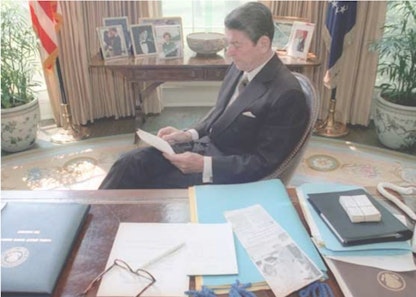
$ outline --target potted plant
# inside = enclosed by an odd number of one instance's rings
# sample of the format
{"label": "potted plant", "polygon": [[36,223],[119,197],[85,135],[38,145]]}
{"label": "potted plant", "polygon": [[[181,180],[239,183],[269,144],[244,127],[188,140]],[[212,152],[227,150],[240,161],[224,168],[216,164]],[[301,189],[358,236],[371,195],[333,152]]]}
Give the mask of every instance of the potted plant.
{"label": "potted plant", "polygon": [[1,145],[2,150],[8,152],[15,152],[24,150],[29,148],[35,143],[36,139],[40,114],[38,101],[35,95],[35,87],[40,86],[35,80],[35,76],[39,69],[39,63],[36,37],[28,19],[28,12],[23,10],[22,4],[18,1],[3,1],[1,8]]}
{"label": "potted plant", "polygon": [[375,104],[375,110],[374,121],[378,137],[382,144],[390,148],[400,150],[411,149],[416,143],[416,2],[412,1],[389,1],[388,11],[393,12],[397,21],[384,25],[384,36],[374,45],[379,52],[380,62],[378,68],[378,73],[387,78],[387,82],[382,83],[378,86],[379,92]]}

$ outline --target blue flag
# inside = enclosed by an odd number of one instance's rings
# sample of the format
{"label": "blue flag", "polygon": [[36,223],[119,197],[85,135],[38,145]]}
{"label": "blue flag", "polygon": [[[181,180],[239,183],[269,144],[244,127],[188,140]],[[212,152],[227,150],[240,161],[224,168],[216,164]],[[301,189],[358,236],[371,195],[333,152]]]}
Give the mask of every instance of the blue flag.
{"label": "blue flag", "polygon": [[357,1],[329,1],[326,20],[326,36],[325,40],[329,49],[328,69],[324,78],[324,82],[327,87],[331,89],[335,88],[337,85],[337,78],[341,68],[343,48],[350,43],[350,38],[351,32],[356,22]]}

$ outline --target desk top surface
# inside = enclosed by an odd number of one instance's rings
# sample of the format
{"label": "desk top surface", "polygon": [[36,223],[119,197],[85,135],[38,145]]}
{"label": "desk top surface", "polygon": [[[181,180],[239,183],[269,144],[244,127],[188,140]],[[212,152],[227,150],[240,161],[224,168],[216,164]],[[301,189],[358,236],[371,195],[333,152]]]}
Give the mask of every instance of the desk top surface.
{"label": "desk top surface", "polygon": [[[168,189],[166,190],[94,190],[84,191],[80,190],[38,191],[1,191],[2,202],[10,202],[14,201],[25,202],[74,202],[92,204],[87,220],[82,229],[73,248],[53,296],[75,296],[81,291],[104,269],[120,222],[152,222],[175,223],[185,223],[190,221],[190,215],[188,199],[188,189]],[[331,273],[328,283],[331,287],[335,297],[343,296]],[[297,199],[295,189],[288,189],[289,194],[296,209],[301,213]],[[270,290],[255,292],[258,297],[270,297],[274,296]],[[291,296],[298,296],[294,292]],[[303,222],[306,226],[302,216],[300,216]],[[92,291],[90,296],[95,296]]]}
{"label": "desk top surface", "polygon": [[[137,58],[131,56],[127,58],[120,58],[108,60],[103,60],[98,53],[91,60],[89,66],[93,68],[102,67],[117,68],[121,67],[128,68],[130,67],[135,68],[145,68],[172,67],[227,67],[231,64],[231,59],[227,58],[223,51],[215,55],[200,56],[195,53],[185,51],[184,57],[172,59],[161,59],[156,56],[149,56]],[[286,52],[282,51],[278,51],[277,54],[284,64],[294,67],[314,67],[320,65],[318,58],[313,53],[309,53],[307,60],[304,60],[286,55]]]}

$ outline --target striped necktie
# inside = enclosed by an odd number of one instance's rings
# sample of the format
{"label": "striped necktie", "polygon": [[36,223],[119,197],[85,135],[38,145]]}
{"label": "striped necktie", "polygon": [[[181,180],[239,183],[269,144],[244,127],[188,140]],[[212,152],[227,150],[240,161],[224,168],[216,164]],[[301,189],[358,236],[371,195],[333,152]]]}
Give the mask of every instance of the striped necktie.
{"label": "striped necktie", "polygon": [[227,106],[227,108],[234,102],[239,95],[244,89],[247,85],[249,83],[248,78],[246,74],[243,74],[243,75],[238,83],[236,90],[230,100]]}
{"label": "striped necktie", "polygon": [[244,73],[237,87],[238,92],[237,95],[241,93],[247,85],[249,81],[248,80],[247,74],[246,76]]}

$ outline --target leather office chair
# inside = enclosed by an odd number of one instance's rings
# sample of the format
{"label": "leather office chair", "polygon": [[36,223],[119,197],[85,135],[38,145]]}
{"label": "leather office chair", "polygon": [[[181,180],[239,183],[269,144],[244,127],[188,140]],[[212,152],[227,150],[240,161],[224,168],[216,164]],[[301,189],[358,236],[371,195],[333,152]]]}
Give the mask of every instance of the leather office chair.
{"label": "leather office chair", "polygon": [[303,156],[310,138],[313,132],[315,124],[317,120],[320,106],[320,99],[314,87],[309,79],[304,75],[299,73],[293,72],[293,73],[298,80],[304,92],[306,97],[307,103],[309,107],[310,116],[307,128],[299,141],[293,150],[290,154],[279,166],[276,170],[269,175],[262,179],[266,179],[279,178],[286,185],[288,184]]}

